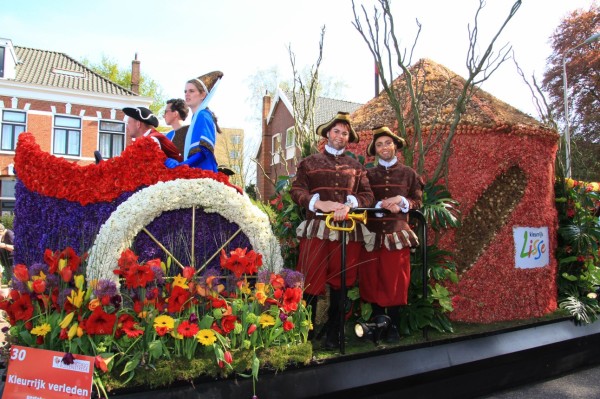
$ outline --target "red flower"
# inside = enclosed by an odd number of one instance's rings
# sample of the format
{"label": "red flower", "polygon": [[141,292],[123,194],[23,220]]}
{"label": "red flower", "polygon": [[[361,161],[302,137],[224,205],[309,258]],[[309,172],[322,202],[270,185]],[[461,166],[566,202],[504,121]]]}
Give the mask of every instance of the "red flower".
{"label": "red flower", "polygon": [[114,270],[114,274],[125,276],[128,274],[129,270],[132,266],[137,265],[138,256],[129,248],[122,252],[120,257],[118,261],[118,269]]}
{"label": "red flower", "polygon": [[154,280],[155,276],[154,272],[149,266],[145,265],[141,265],[135,264],[128,269],[128,271],[125,275],[126,283],[127,288],[145,288],[148,283]]}
{"label": "red flower", "polygon": [[13,316],[14,320],[22,320],[26,321],[30,319],[33,315],[33,307],[30,296],[26,294],[22,294],[10,307],[10,312]]}
{"label": "red flower", "polygon": [[16,278],[20,281],[22,282],[26,282],[30,279],[29,278],[28,270],[26,266],[22,264],[17,264],[19,265],[14,266],[13,273]]}
{"label": "red flower", "polygon": [[85,325],[86,327],[86,332],[90,335],[108,335],[112,334],[117,318],[115,314],[109,314],[104,311],[101,306],[97,306],[94,310],[90,316],[86,321]]}
{"label": "red flower", "polygon": [[270,283],[273,287],[275,289],[280,289],[285,287],[285,282],[282,276],[274,273],[271,273],[270,279]]}
{"label": "red flower", "polygon": [[226,308],[227,306],[227,302],[223,299],[215,297],[208,297],[208,298],[211,302],[212,309],[213,308]]}
{"label": "red flower", "polygon": [[256,324],[252,324],[248,327],[247,332],[247,333],[249,336],[251,335],[255,332],[257,328]]}
{"label": "red flower", "polygon": [[257,272],[259,267],[262,265],[262,255],[255,253],[252,249],[249,253],[246,248],[242,249],[238,248],[230,252],[230,257],[227,256],[224,250],[221,251],[220,263],[222,268],[231,270],[238,279],[245,273],[248,274],[253,274]]}
{"label": "red flower", "polygon": [[224,331],[219,327],[216,321],[211,325],[211,329],[220,334],[221,335],[225,335]]}
{"label": "red flower", "polygon": [[155,327],[156,333],[157,331],[158,336],[163,336],[169,332],[169,328],[167,327]]}
{"label": "red flower", "polygon": [[121,336],[123,332],[129,337],[132,338],[138,337],[144,333],[144,330],[137,328],[136,322],[132,315],[126,314],[122,314],[118,320],[118,326],[117,335]]}
{"label": "red flower", "polygon": [[297,310],[299,301],[302,299],[302,289],[297,287],[295,288],[287,288],[284,293],[283,298],[283,308],[286,313],[289,313]]}
{"label": "red flower", "polygon": [[232,355],[230,351],[226,351],[224,354],[224,361],[229,364],[231,364],[233,360],[233,359]]}
{"label": "red flower", "polygon": [[168,312],[172,313],[176,313],[180,312],[191,305],[189,301],[190,296],[190,292],[176,285],[171,292],[171,294],[168,300]]}
{"label": "red flower", "polygon": [[181,322],[177,328],[177,332],[183,336],[187,338],[189,338],[193,337],[198,333],[199,329],[198,325],[194,323],[190,323],[190,322],[186,320]]}
{"label": "red flower", "polygon": [[45,280],[39,279],[37,280],[35,280],[32,285],[33,291],[38,294],[42,294],[45,290],[46,288],[46,284]]}
{"label": "red flower", "polygon": [[[52,274],[56,273],[62,260],[67,262],[66,263],[62,270],[66,268],[73,272],[77,270],[81,262],[81,258],[75,252],[72,247],[68,247],[62,251],[53,252],[47,248],[44,254],[44,261],[48,264],[49,268],[49,273]],[[63,276],[63,281],[69,281],[64,278],[69,276]]]}
{"label": "red flower", "polygon": [[294,328],[294,324],[290,320],[286,320],[283,324],[283,327],[284,331],[289,331],[293,329]]}
{"label": "red flower", "polygon": [[182,273],[183,277],[189,280],[195,275],[195,271],[197,271],[192,267],[185,267]]}
{"label": "red flower", "polygon": [[224,316],[221,320],[221,325],[224,333],[227,334],[234,330],[235,326],[235,322],[237,321],[237,317],[233,315],[226,315],[228,316]]}
{"label": "red flower", "polygon": [[103,372],[106,373],[108,372],[108,368],[104,358],[99,355],[98,354],[95,358],[95,367],[99,369]]}

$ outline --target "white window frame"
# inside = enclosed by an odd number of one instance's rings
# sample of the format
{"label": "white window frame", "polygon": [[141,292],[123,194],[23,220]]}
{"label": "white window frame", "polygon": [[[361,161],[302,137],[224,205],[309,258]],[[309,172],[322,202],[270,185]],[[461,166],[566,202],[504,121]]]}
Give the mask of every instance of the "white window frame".
{"label": "white window frame", "polygon": [[[14,109],[3,109],[1,112],[1,124],[0,147],[0,151],[7,152],[14,152],[15,150],[19,135],[27,130],[27,112],[22,110]],[[5,126],[11,126],[12,128],[10,134],[12,143],[11,148],[3,148],[4,140]],[[24,118],[24,122],[10,120],[5,118],[5,113],[14,113],[23,114]],[[21,127],[23,130],[16,132],[16,127]]]}
{"label": "white window frame", "polygon": [[235,150],[230,150],[229,153],[229,159],[231,160],[235,160],[239,158],[239,151]]}
{"label": "white window frame", "polygon": [[286,160],[290,160],[290,159],[294,158],[296,152],[295,139],[295,127],[293,126],[286,130],[286,148],[285,152]]}
{"label": "white window frame", "polygon": [[231,136],[231,144],[234,145],[240,145],[241,143],[241,135],[237,134]]}
{"label": "white window frame", "polygon": [[[110,120],[100,119],[98,122],[98,145],[97,147],[101,153],[101,154],[104,159],[108,159],[121,154],[121,152],[125,149],[126,141],[126,127],[124,122],[115,120]],[[109,154],[105,154],[105,151],[102,151],[101,144],[102,136],[110,135],[110,149]],[[113,145],[114,144],[113,139],[116,137],[120,137],[122,141],[121,144],[121,151],[116,155]],[[102,128],[103,123],[110,124],[118,125],[122,127],[122,131],[111,130]]]}
{"label": "white window frame", "polygon": [[279,164],[281,161],[280,157],[281,143],[281,133],[278,133],[272,136],[272,147],[271,151],[272,157],[272,163],[270,164],[274,165]]}
{"label": "white window frame", "polygon": [[[71,115],[59,115],[57,114],[53,116],[52,154],[60,156],[81,158],[82,149],[82,126],[83,126],[81,117],[75,117]],[[58,130],[64,130],[66,134],[65,151],[66,152],[58,152],[56,146],[56,141]],[[70,134],[78,134],[78,144],[77,154],[69,153],[68,148],[68,142]],[[56,125],[57,118],[62,118],[75,120],[79,120],[79,128],[71,126],[63,125]]]}

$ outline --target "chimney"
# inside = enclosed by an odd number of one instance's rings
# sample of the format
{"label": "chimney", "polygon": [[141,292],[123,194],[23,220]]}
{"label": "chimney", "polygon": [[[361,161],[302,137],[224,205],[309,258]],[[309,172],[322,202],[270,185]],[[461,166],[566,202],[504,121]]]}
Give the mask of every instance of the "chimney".
{"label": "chimney", "polygon": [[135,58],[132,62],[131,79],[131,91],[137,94],[139,94],[140,77],[140,61],[138,61],[137,57],[137,53],[135,53]]}
{"label": "chimney", "polygon": [[264,97],[263,95],[262,117],[262,132],[263,138],[266,134],[267,130],[267,120],[268,114],[270,110],[271,104],[271,98],[267,90]]}

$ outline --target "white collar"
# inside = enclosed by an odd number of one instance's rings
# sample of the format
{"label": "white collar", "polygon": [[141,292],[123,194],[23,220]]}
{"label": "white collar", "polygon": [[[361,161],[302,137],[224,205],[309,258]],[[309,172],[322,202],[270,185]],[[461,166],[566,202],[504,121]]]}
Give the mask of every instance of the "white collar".
{"label": "white collar", "polygon": [[390,161],[388,162],[381,159],[380,158],[378,162],[382,167],[383,165],[386,169],[396,164],[397,162],[397,157],[395,157]]}
{"label": "white collar", "polygon": [[333,148],[326,144],[325,146],[325,150],[330,154],[336,156],[342,155],[344,152],[345,148],[341,149],[342,150],[337,150]]}

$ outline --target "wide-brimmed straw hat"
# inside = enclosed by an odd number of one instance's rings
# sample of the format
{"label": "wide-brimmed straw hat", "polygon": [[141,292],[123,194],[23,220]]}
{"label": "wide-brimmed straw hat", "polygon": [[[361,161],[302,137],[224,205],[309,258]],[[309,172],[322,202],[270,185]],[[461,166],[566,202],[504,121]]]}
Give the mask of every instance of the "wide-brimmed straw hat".
{"label": "wide-brimmed straw hat", "polygon": [[339,111],[333,119],[326,123],[318,126],[316,130],[316,133],[321,136],[327,138],[327,133],[336,123],[343,122],[348,124],[350,137],[349,140],[350,143],[359,143],[359,137],[353,128],[351,122],[348,112]]}
{"label": "wide-brimmed straw hat", "polygon": [[195,82],[200,85],[200,86],[207,94],[211,92],[217,81],[223,77],[223,73],[220,71],[213,71],[206,74],[200,76],[196,78],[189,80]]}
{"label": "wide-brimmed straw hat", "polygon": [[152,126],[156,128],[159,124],[158,118],[146,107],[136,107],[134,108],[130,107],[126,107],[121,110],[127,115],[127,116],[144,123]]}
{"label": "wide-brimmed straw hat", "polygon": [[398,150],[406,145],[406,141],[402,138],[393,133],[388,127],[384,126],[380,126],[372,129],[373,137],[367,148],[366,155],[376,156],[375,146],[375,142],[379,137],[386,136],[390,137],[393,141],[397,147]]}

